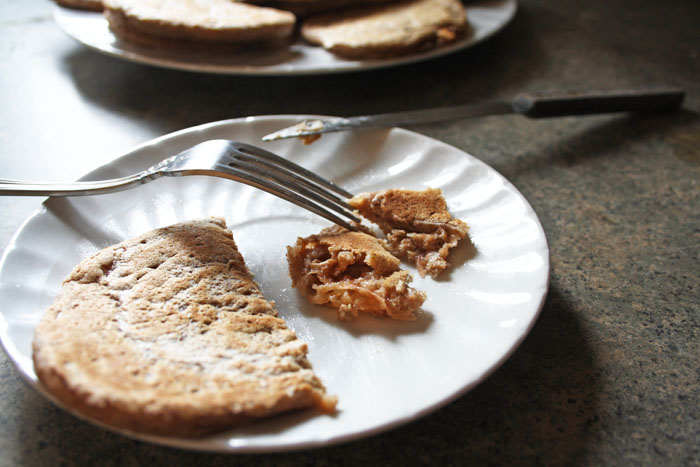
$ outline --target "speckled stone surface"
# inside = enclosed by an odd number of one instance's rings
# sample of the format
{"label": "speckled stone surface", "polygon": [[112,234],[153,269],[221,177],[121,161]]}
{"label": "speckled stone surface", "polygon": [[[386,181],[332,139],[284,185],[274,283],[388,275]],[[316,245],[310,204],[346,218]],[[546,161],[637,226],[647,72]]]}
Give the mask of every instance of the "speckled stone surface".
{"label": "speckled stone surface", "polygon": [[[296,113],[352,115],[509,97],[521,91],[677,85],[688,91],[683,110],[669,115],[603,116],[535,121],[516,116],[496,117],[411,128],[475,154],[508,178],[528,199],[543,223],[551,248],[551,286],[541,317],[524,343],[490,379],[446,407],[415,422],[375,436],[327,448],[299,452],[256,455],[223,455],[182,451],[131,440],[90,425],[59,410],[23,382],[5,355],[0,355],[0,466],[144,465],[321,465],[700,465],[700,4],[695,0],[658,1],[598,0],[592,2],[523,0],[514,22],[496,37],[472,49],[426,63],[364,73],[301,77],[233,77],[170,71],[123,62],[87,50],[61,33],[51,20],[51,4],[45,0],[12,0],[0,4],[0,175],[15,178],[75,178],[145,140],[199,123],[250,115]],[[0,247],[4,249],[19,226],[41,202],[30,198],[0,198]],[[27,160],[42,162],[34,168]]]}

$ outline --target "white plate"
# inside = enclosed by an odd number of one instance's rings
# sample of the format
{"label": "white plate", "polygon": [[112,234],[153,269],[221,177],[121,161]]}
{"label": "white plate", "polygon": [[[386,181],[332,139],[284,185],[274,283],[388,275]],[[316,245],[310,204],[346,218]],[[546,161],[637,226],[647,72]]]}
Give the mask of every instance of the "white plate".
{"label": "white plate", "polygon": [[103,15],[99,13],[54,7],[54,21],[69,35],[88,47],[106,54],[130,61],[169,68],[212,73],[258,75],[314,74],[368,70],[421,61],[451,53],[476,44],[500,31],[513,17],[517,8],[517,0],[488,0],[475,2],[467,6],[467,18],[475,31],[472,35],[447,46],[408,56],[394,59],[363,61],[346,60],[339,58],[319,47],[309,45],[299,40],[287,48],[274,51],[254,51],[231,54],[175,51],[145,47],[119,40],[112,34]]}
{"label": "white plate", "polygon": [[242,253],[267,297],[276,300],[280,314],[310,347],[310,361],[330,392],[339,396],[339,413],[335,417],[302,413],[287,415],[197,441],[125,434],[158,443],[191,449],[242,452],[284,450],[325,445],[370,435],[418,418],[459,397],[490,374],[512,353],[534,324],[548,288],[549,266],[548,248],[542,228],[530,205],[508,181],[478,159],[444,143],[401,129],[328,134],[309,147],[294,139],[260,144],[261,136],[299,121],[304,116],[279,116],[229,120],[188,129],[156,139],[88,175],[85,180],[130,175],[198,142],[222,137],[262,145],[340,183],[353,192],[399,187],[417,189],[433,187],[442,188],[452,214],[470,223],[474,248],[459,246],[450,257],[455,266],[443,280],[422,279],[414,271],[415,287],[427,292],[423,318],[413,322],[399,322],[364,316],[351,323],[340,323],[329,308],[310,305],[290,287],[284,249],[299,236],[315,233],[329,223],[291,204],[250,187],[221,179],[194,176],[162,179],[125,192],[95,196],[51,199],[19,229],[0,263],[0,337],[8,355],[28,382],[40,391],[31,361],[31,340],[34,327],[58,291],[62,280],[80,260],[101,248],[158,227],[213,215],[225,217]]}

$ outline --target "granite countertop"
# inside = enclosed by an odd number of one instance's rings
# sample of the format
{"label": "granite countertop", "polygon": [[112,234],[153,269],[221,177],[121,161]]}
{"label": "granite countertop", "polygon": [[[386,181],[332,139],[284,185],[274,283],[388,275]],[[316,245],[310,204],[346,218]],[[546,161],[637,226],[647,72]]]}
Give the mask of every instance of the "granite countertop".
{"label": "granite countertop", "polygon": [[[179,450],[129,439],[86,423],[58,409],[25,383],[6,356],[0,352],[0,465],[520,465],[700,465],[700,27],[700,8],[696,1],[650,2],[611,0],[593,2],[521,0],[515,19],[504,31],[475,47],[427,62],[359,73],[301,76],[233,76],[176,71],[130,63],[90,51],[62,33],[52,21],[52,4],[45,0],[0,3],[0,139],[0,176],[11,178],[74,179],[153,137],[202,123],[252,115],[301,113],[351,115],[507,98],[521,91],[628,88],[668,84],[687,91],[683,109],[667,115],[611,115],[534,121],[513,115],[410,128],[474,154],[509,179],[531,203],[546,232],[551,254],[551,284],[541,315],[526,340],[492,376],[459,399],[417,421],[359,440],[313,450],[251,455],[227,455]],[[7,248],[15,232],[42,202],[35,198],[0,198],[0,248]]]}

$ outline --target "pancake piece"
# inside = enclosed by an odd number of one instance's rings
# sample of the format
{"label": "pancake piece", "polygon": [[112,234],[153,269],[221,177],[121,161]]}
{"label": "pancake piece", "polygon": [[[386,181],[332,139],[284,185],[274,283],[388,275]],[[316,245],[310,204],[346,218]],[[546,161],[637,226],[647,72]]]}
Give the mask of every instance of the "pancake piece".
{"label": "pancake piece", "polygon": [[104,0],[104,13],[109,23],[110,29],[120,38],[146,45],[192,48],[205,48],[222,45],[243,47],[278,46],[286,45],[291,39],[296,19],[292,13],[275,9],[240,3],[229,0]]}
{"label": "pancake piece", "polygon": [[409,272],[399,268],[401,262],[388,252],[376,238],[364,233],[348,231],[340,227],[336,226],[322,230],[319,234],[297,239],[296,245],[286,247],[292,285],[312,303],[326,305],[336,308],[338,320],[348,321],[355,318],[362,312],[399,320],[411,320],[416,318],[416,313],[426,298],[425,293],[417,291],[408,285],[413,280]]}
{"label": "pancake piece", "polygon": [[428,49],[455,41],[465,35],[468,29],[468,25],[464,8],[459,0],[405,0],[389,4],[318,15],[309,18],[304,21],[301,29],[302,37],[312,44],[320,45],[333,53],[345,58],[354,59],[366,59],[389,58]]}
{"label": "pancake piece", "polygon": [[277,314],[273,304],[265,299],[246,266],[231,233],[220,218],[178,224],[153,231],[102,250],[81,262],[64,282],[63,288],[36,328],[33,344],[34,367],[40,382],[58,401],[81,414],[116,428],[157,435],[188,437],[200,436],[292,409],[315,408],[328,412],[334,410],[336,399],[328,395],[307,360],[307,347]]}
{"label": "pancake piece", "polygon": [[467,224],[461,220],[453,218],[449,212],[441,190],[432,188],[421,191],[396,189],[359,194],[347,202],[367,219],[377,224],[385,234],[387,247],[394,255],[414,262],[421,276],[429,275],[435,279],[450,265],[447,261],[449,250],[457,245],[460,240],[466,238],[469,228]]}
{"label": "pancake piece", "polygon": [[75,9],[91,11],[102,11],[103,5],[101,0],[55,0],[55,4],[56,3],[61,6]]}

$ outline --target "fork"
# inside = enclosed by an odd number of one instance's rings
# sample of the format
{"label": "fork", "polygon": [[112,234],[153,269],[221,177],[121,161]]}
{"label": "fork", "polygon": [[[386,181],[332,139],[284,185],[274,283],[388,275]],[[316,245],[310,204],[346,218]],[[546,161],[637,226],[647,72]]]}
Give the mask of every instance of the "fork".
{"label": "fork", "polygon": [[4,179],[0,179],[0,195],[39,196],[78,196],[109,193],[126,190],[163,177],[198,175],[219,177],[243,183],[267,192],[303,208],[349,230],[358,230],[351,222],[359,224],[361,220],[353,214],[353,210],[345,201],[354,195],[339,186],[280,156],[252,145],[230,140],[210,140],[198,144],[164,160],[147,169],[129,176],[101,181],[82,181],[66,183],[38,182]]}

